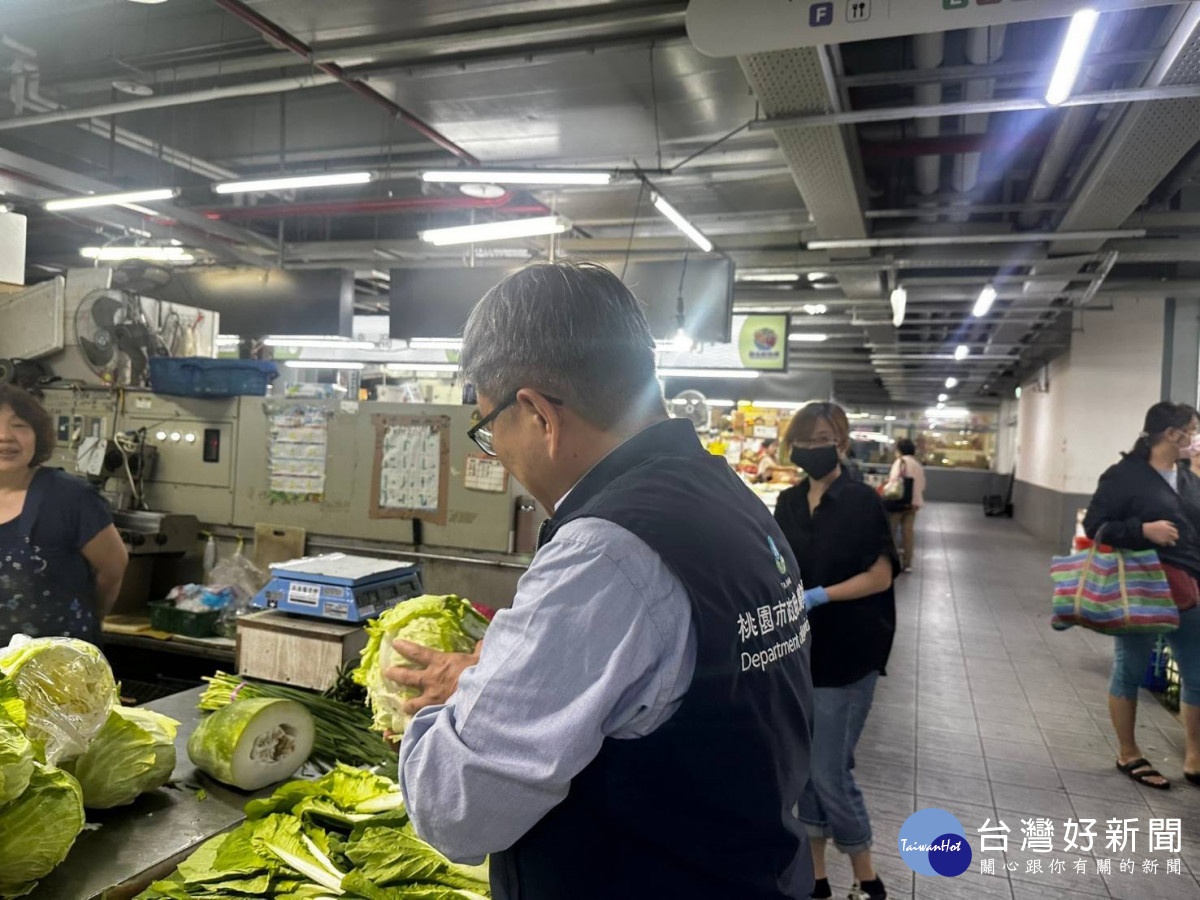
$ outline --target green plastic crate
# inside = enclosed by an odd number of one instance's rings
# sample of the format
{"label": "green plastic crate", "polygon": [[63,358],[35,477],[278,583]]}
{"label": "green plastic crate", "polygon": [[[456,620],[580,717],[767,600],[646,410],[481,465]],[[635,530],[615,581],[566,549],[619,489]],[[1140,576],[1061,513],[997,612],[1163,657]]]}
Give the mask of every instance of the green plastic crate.
{"label": "green plastic crate", "polygon": [[221,614],[221,610],[208,610],[200,612],[177,608],[171,601],[150,602],[152,629],[190,637],[202,638],[215,636],[216,626]]}

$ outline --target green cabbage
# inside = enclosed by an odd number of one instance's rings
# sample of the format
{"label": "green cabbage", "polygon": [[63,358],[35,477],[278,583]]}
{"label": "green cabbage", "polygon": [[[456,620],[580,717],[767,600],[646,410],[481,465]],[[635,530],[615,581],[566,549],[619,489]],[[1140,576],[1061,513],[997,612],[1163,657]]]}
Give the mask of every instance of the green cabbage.
{"label": "green cabbage", "polygon": [[290,777],[301,767],[311,754],[315,736],[315,724],[312,716],[302,704],[292,700],[261,698],[237,700],[203,719],[191,736],[187,747],[189,758],[200,769],[218,781],[245,790],[254,791]]}
{"label": "green cabbage", "polygon": [[32,746],[23,732],[26,722],[24,706],[11,679],[0,674],[0,806],[14,799],[25,790],[32,774],[34,765],[34,755]]}
{"label": "green cabbage", "polygon": [[368,622],[368,641],[361,654],[361,663],[354,675],[355,681],[367,688],[376,730],[402,735],[412,717],[403,712],[404,703],[420,694],[417,689],[396,684],[386,677],[387,670],[394,666],[411,667],[415,666],[392,648],[392,641],[402,639],[443,652],[471,653],[487,628],[487,620],[474,609],[467,600],[454,596],[426,595],[402,602],[388,610],[379,619]]}
{"label": "green cabbage", "polygon": [[72,776],[60,769],[36,763],[27,789],[15,800],[0,809],[0,898],[20,897],[33,890],[38,880],[48,874],[63,861],[84,825],[84,811],[80,786]]}
{"label": "green cabbage", "polygon": [[104,726],[82,756],[63,766],[79,780],[83,793],[85,808],[104,809],[130,804],[142,793],[161,787],[169,781],[176,763],[175,736],[179,723],[175,720],[150,710],[116,707],[111,710]]}
{"label": "green cabbage", "polygon": [[26,735],[43,748],[46,762],[54,766],[82,755],[90,742],[105,724],[110,709],[118,703],[118,694],[112,672],[100,650],[93,645],[77,639],[57,637],[20,640],[20,635],[0,652],[0,672],[12,678],[28,715]]}

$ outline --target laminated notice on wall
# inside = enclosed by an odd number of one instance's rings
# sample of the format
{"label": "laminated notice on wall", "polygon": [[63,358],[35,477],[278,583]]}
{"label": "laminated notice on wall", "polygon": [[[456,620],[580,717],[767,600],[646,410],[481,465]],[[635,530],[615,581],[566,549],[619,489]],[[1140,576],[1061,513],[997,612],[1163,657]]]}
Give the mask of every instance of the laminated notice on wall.
{"label": "laminated notice on wall", "polygon": [[268,406],[266,410],[268,418],[268,459],[269,497],[276,502],[319,502],[324,499],[326,471],[329,410],[320,406],[290,405]]}
{"label": "laminated notice on wall", "polygon": [[464,476],[464,485],[467,489],[493,493],[505,493],[508,488],[508,475],[503,465],[498,459],[481,455],[467,455]]}
{"label": "laminated notice on wall", "polygon": [[378,416],[373,417],[377,435],[370,514],[372,518],[422,518],[438,524],[446,524],[448,497],[449,417]]}

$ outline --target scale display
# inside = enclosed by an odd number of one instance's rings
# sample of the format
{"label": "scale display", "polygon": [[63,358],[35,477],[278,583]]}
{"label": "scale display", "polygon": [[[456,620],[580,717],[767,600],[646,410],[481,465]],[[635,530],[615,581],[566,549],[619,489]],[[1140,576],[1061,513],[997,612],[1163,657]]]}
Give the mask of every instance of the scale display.
{"label": "scale display", "polygon": [[419,565],[411,562],[334,553],[278,563],[271,567],[272,580],[254,597],[253,606],[262,609],[276,609],[288,613],[352,623],[359,623],[376,617],[399,602],[423,594]]}

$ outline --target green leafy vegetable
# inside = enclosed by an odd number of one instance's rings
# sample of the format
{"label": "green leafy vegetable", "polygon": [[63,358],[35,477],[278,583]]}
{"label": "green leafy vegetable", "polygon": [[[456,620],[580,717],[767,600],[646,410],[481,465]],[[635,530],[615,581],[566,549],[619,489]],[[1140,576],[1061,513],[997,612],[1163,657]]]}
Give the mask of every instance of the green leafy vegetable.
{"label": "green leafy vegetable", "polygon": [[73,777],[60,769],[36,763],[28,787],[19,797],[0,809],[0,898],[20,897],[32,890],[38,881],[63,861],[84,825],[84,813],[81,788]]}
{"label": "green leafy vegetable", "polygon": [[34,756],[33,747],[22,730],[25,724],[24,706],[17,693],[15,684],[5,676],[0,675],[0,806],[17,798],[27,787],[34,768]]}
{"label": "green leafy vegetable", "polygon": [[372,717],[363,705],[340,701],[299,689],[275,684],[249,681],[239,676],[218,672],[206,681],[210,682],[198,706],[206,711],[220,709],[239,699],[272,698],[293,700],[305,706],[313,716],[316,729],[312,759],[329,767],[339,761],[355,765],[395,767],[397,760],[397,752],[372,732]]}
{"label": "green leafy vegetable", "polygon": [[488,878],[485,867],[469,867],[456,865],[431,846],[408,832],[391,828],[368,828],[363,831],[360,839],[347,849],[346,855],[355,865],[357,871],[374,883],[382,887],[412,883],[435,884],[453,888],[484,892],[488,891]]}
{"label": "green leafy vegetable", "polygon": [[81,640],[58,637],[19,640],[19,636],[0,652],[0,671],[13,680],[27,715],[27,737],[44,748],[46,762],[56,766],[82,755],[90,742],[105,724],[110,709],[118,703],[117,690],[111,669],[99,649]]}
{"label": "green leafy vegetable", "polygon": [[474,609],[467,600],[454,596],[426,595],[402,602],[388,610],[378,619],[368,623],[368,642],[361,655],[361,664],[355,672],[355,680],[367,689],[373,713],[374,728],[399,735],[405,731],[411,717],[403,712],[404,703],[418,695],[417,689],[398,685],[386,678],[386,671],[393,666],[410,667],[414,665],[393,650],[392,641],[402,639],[443,652],[470,653],[482,637],[488,621]]}
{"label": "green leafy vegetable", "polygon": [[130,804],[142,793],[161,787],[169,781],[176,763],[175,738],[179,724],[176,720],[149,710],[135,708],[113,707],[104,726],[82,756],[63,766],[78,779],[83,792],[85,808],[104,809]]}
{"label": "green leafy vegetable", "polygon": [[295,701],[257,698],[237,701],[202,720],[188,741],[188,757],[200,769],[220,782],[246,790],[254,791],[292,776],[308,758],[312,750],[314,737],[314,721],[305,707]]}
{"label": "green leafy vegetable", "polygon": [[315,780],[291,782],[278,788],[271,797],[253,800],[247,803],[245,810],[248,818],[255,819],[274,813],[287,813],[303,819],[315,818],[350,830],[356,825],[385,813],[397,813],[401,815],[400,825],[406,820],[402,796],[397,786],[390,779],[339,763],[334,770]]}

